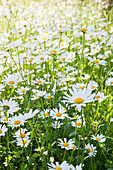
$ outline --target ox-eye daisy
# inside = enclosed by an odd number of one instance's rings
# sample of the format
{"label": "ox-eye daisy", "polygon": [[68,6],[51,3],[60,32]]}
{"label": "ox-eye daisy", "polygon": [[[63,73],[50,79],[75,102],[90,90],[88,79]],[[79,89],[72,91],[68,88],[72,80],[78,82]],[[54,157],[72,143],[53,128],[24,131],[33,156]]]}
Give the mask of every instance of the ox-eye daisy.
{"label": "ox-eye daisy", "polygon": [[106,81],[107,86],[113,86],[113,78],[108,78]]}
{"label": "ox-eye daisy", "polygon": [[73,105],[70,106],[76,106],[77,107],[79,112],[81,111],[81,106],[85,106],[87,102],[88,103],[94,101],[94,99],[93,99],[95,94],[91,94],[91,91],[89,89],[85,89],[81,90],[83,89],[79,89],[77,90],[76,88],[72,87],[73,88],[73,92],[70,88],[69,90],[72,96],[71,96],[66,93],[63,93],[67,96],[65,97],[64,95],[64,99],[67,99],[62,101],[65,102],[67,102]]}
{"label": "ox-eye daisy", "polygon": [[106,139],[104,135],[100,134],[102,135],[97,134],[96,138],[94,135],[92,135],[92,139],[97,141],[101,143],[105,142]]}
{"label": "ox-eye daisy", "polygon": [[8,122],[9,126],[13,127],[11,128],[18,127],[21,125],[24,125],[25,121],[25,119],[23,115],[21,113],[19,116],[15,116],[11,118],[8,119]]}
{"label": "ox-eye daisy", "polygon": [[91,145],[89,144],[86,145],[85,143],[85,148],[87,152],[88,150],[88,155],[90,155],[84,158],[86,158],[90,156],[95,156],[97,151],[96,152],[96,147],[94,147],[92,143]]}
{"label": "ox-eye daisy", "polygon": [[55,129],[62,127],[60,126],[64,124],[57,121],[55,121],[55,122],[50,125]]}
{"label": "ox-eye daisy", "polygon": [[64,142],[62,139],[57,139],[59,140],[58,145],[59,146],[62,148],[65,148],[66,150],[73,149],[74,145],[74,143],[75,143],[73,139],[70,139],[68,142],[66,138],[64,138]]}
{"label": "ox-eye daisy", "polygon": [[50,165],[48,162],[48,169],[51,170],[70,170],[71,169],[69,165],[65,160],[64,163],[63,161],[60,165],[57,161],[55,164],[51,163]]}
{"label": "ox-eye daisy", "polygon": [[63,113],[67,110],[64,110],[64,107],[59,104],[59,109],[56,108],[52,110],[51,109],[50,116],[52,116],[53,119],[64,119],[64,117],[68,117],[66,116],[68,115]]}
{"label": "ox-eye daisy", "polygon": [[3,126],[1,125],[0,125],[0,136],[4,136],[6,131],[7,131],[7,129],[4,124]]}

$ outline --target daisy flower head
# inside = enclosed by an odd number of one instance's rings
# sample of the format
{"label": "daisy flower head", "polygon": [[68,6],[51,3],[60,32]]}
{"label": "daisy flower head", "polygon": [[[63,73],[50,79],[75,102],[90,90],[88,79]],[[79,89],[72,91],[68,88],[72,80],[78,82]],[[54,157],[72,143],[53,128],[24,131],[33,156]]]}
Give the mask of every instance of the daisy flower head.
{"label": "daisy flower head", "polygon": [[64,119],[64,117],[68,117],[66,116],[68,115],[63,113],[66,112],[66,111],[63,106],[62,107],[59,103],[59,109],[55,108],[56,109],[51,110],[50,115],[53,119]]}
{"label": "daisy flower head", "polygon": [[95,100],[99,100],[99,103],[102,101],[108,97],[103,95],[105,94],[102,92],[103,93],[99,92],[95,95]]}
{"label": "daisy flower head", "polygon": [[[80,128],[82,125],[82,119],[79,117],[76,121],[72,121],[71,124],[74,128],[76,126],[78,128]],[[83,116],[83,127],[85,124],[85,120]]]}
{"label": "daisy flower head", "polygon": [[69,89],[69,91],[71,94],[71,96],[66,93],[63,93],[67,96],[64,96],[65,101],[64,99],[62,102],[66,103],[64,102],[70,103],[72,107],[75,106],[76,106],[76,107],[80,113],[81,109],[81,106],[86,106],[86,103],[93,102],[94,100],[94,94],[91,94],[91,90],[87,89],[77,89],[74,87],[71,88],[74,90]]}
{"label": "daisy flower head", "polygon": [[55,164],[51,163],[52,164],[47,163],[48,165],[48,169],[51,170],[70,170],[70,168],[69,164],[65,161],[60,164],[57,162]]}
{"label": "daisy flower head", "polygon": [[57,121],[55,121],[55,122],[50,125],[55,129],[59,128],[64,124]]}
{"label": "daisy flower head", "polygon": [[9,74],[8,76],[4,76],[6,77],[1,81],[4,82],[5,82],[5,84],[10,86],[14,86],[18,84],[18,78],[16,74]]}
{"label": "daisy flower head", "polygon": [[30,141],[29,137],[24,137],[26,138],[17,138],[17,146],[19,146],[24,147],[22,146],[27,147],[28,146],[31,140]]}
{"label": "daisy flower head", "polygon": [[19,125],[24,125],[25,121],[25,119],[23,115],[21,113],[19,116],[15,116],[11,118],[8,119],[8,125],[12,127],[12,128],[17,127],[21,126]]}
{"label": "daisy flower head", "polygon": [[5,125],[1,126],[3,125],[0,125],[0,136],[4,136],[6,131],[7,131],[7,129]]}
{"label": "daisy flower head", "polygon": [[93,134],[91,139],[95,140],[101,143],[105,142],[106,139],[104,135],[100,134],[102,135],[97,134],[96,138]]}
{"label": "daisy flower head", "polygon": [[94,64],[98,66],[98,65],[102,65],[106,66],[107,64],[108,63],[104,60],[96,59],[96,57],[90,58],[92,57],[87,57],[88,59],[89,60],[94,63]]}
{"label": "daisy flower head", "polygon": [[62,139],[57,139],[59,140],[58,145],[59,146],[62,148],[65,148],[67,150],[73,149],[74,145],[74,143],[75,143],[73,139],[70,139],[68,142],[66,138],[64,138],[64,142]]}
{"label": "daisy flower head", "polygon": [[113,78],[108,78],[106,81],[107,86],[113,86]]}
{"label": "daisy flower head", "polygon": [[18,138],[24,138],[29,136],[30,134],[30,132],[27,132],[26,134],[26,130],[28,129],[21,129],[23,128],[19,129],[19,130],[15,132],[15,137]]}
{"label": "daisy flower head", "polygon": [[86,87],[92,91],[96,89],[97,89],[98,85],[95,81],[89,81],[88,87]]}
{"label": "daisy flower head", "polygon": [[49,109],[47,109],[45,110],[40,112],[40,118],[41,116],[43,120],[45,117],[49,117],[50,116]]}
{"label": "daisy flower head", "polygon": [[86,145],[85,143],[85,148],[87,152],[88,150],[88,155],[91,156],[95,156],[97,152],[96,150],[96,146],[95,148],[92,143],[91,145],[89,144]]}
{"label": "daisy flower head", "polygon": [[21,87],[21,88],[17,90],[17,93],[20,95],[24,94],[30,89],[26,87]]}
{"label": "daisy flower head", "polygon": [[49,54],[60,54],[61,52],[60,53],[60,48],[51,48],[48,53]]}
{"label": "daisy flower head", "polygon": [[9,100],[4,100],[4,99],[0,102],[0,106],[3,111],[7,111],[7,116],[10,114],[8,113],[12,114],[19,109],[18,104],[19,103],[17,103],[11,99],[8,101]]}

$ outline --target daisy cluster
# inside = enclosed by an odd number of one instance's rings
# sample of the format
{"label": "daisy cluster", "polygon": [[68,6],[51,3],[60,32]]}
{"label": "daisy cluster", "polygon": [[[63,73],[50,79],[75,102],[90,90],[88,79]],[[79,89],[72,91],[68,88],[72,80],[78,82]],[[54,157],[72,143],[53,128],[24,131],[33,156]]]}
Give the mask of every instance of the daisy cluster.
{"label": "daisy cluster", "polygon": [[113,135],[113,71],[113,30],[112,21],[113,23],[112,9],[107,16],[106,10],[109,7],[101,0],[93,0],[88,3],[75,0],[57,1],[48,1],[2,0],[0,8],[0,39],[1,37],[0,46],[0,148],[1,160],[0,169],[16,169],[58,170],[107,169],[113,169],[113,141],[112,143]]}

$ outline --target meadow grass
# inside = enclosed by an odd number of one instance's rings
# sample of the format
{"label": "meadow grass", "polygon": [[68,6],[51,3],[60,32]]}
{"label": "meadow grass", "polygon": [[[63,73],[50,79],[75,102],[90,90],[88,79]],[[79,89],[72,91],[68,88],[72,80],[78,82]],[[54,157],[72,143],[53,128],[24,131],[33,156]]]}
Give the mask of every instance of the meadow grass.
{"label": "meadow grass", "polygon": [[113,170],[113,77],[113,9],[106,13],[107,6],[102,0],[82,1],[73,0],[57,1],[45,1],[19,0],[17,1],[5,0],[0,2],[0,40],[0,130],[0,170],[24,170],[91,170]]}

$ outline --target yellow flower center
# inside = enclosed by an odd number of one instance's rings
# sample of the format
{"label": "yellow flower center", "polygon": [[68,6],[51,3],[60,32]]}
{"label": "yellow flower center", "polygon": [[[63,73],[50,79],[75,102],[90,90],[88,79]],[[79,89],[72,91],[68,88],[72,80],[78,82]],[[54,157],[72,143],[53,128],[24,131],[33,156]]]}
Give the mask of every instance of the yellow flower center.
{"label": "yellow flower center", "polygon": [[37,82],[37,83],[41,83],[43,81],[40,80],[38,81]]}
{"label": "yellow flower center", "polygon": [[34,38],[34,40],[37,40],[37,38]]}
{"label": "yellow flower center", "polygon": [[113,82],[110,83],[113,84]]}
{"label": "yellow flower center", "polygon": [[94,98],[99,99],[101,97],[98,95]]}
{"label": "yellow flower center", "polygon": [[84,89],[84,86],[80,86],[79,89]]}
{"label": "yellow flower center", "polygon": [[4,118],[4,121],[7,121],[7,118]]}
{"label": "yellow flower center", "polygon": [[60,167],[56,167],[55,170],[62,170],[62,168]]}
{"label": "yellow flower center", "polygon": [[78,121],[77,126],[81,126],[81,123],[79,122]]}
{"label": "yellow flower center", "polygon": [[76,73],[73,73],[73,75],[76,75]]}
{"label": "yellow flower center", "polygon": [[100,138],[96,138],[97,141],[100,141]]}
{"label": "yellow flower center", "polygon": [[73,119],[76,119],[74,118],[78,119],[78,116],[74,116]]}
{"label": "yellow flower center", "polygon": [[86,32],[88,30],[86,28],[82,28],[81,30],[82,32]]}
{"label": "yellow flower center", "polygon": [[58,31],[61,32],[63,30],[61,29]]}
{"label": "yellow flower center", "polygon": [[19,34],[22,34],[22,32],[19,32]]}
{"label": "yellow flower center", "polygon": [[28,60],[29,63],[33,61],[32,60]]}
{"label": "yellow flower center", "polygon": [[8,34],[11,35],[13,33],[11,32]]}
{"label": "yellow flower center", "polygon": [[93,62],[98,63],[99,63],[99,60],[93,60]]}
{"label": "yellow flower center", "polygon": [[23,143],[21,144],[26,144],[28,142],[25,140],[21,142]]}
{"label": "yellow flower center", "polygon": [[28,71],[24,71],[24,73],[28,73]]}
{"label": "yellow flower center", "polygon": [[95,87],[96,86],[92,86],[91,89],[94,89]]}
{"label": "yellow flower center", "polygon": [[25,133],[23,133],[19,136],[22,138],[26,137],[25,136]]}
{"label": "yellow flower center", "polygon": [[22,122],[19,120],[18,120],[14,122],[14,125],[18,125]]}
{"label": "yellow flower center", "polygon": [[51,50],[50,54],[51,53],[57,53],[57,51],[55,50]]}
{"label": "yellow flower center", "polygon": [[74,100],[74,101],[76,104],[80,104],[84,102],[85,101],[81,98],[79,97]]}
{"label": "yellow flower center", "polygon": [[66,58],[62,58],[63,62],[65,59]]}
{"label": "yellow flower center", "polygon": [[1,114],[0,117],[1,118],[2,118]]}
{"label": "yellow flower center", "polygon": [[40,60],[44,60],[43,56],[42,58],[41,56]]}
{"label": "yellow flower center", "polygon": [[91,34],[90,38],[94,37],[92,36]]}
{"label": "yellow flower center", "polygon": [[72,149],[76,149],[75,145],[73,148],[72,146]]}
{"label": "yellow flower center", "polygon": [[16,83],[13,81],[9,81],[8,85],[9,84],[12,85]]}
{"label": "yellow flower center", "polygon": [[47,38],[43,38],[42,40],[47,40]]}
{"label": "yellow flower center", "polygon": [[48,98],[51,98],[51,96],[48,96]]}
{"label": "yellow flower center", "polygon": [[91,149],[89,148],[86,149],[90,152],[91,152]]}
{"label": "yellow flower center", "polygon": [[56,115],[57,117],[61,117],[62,114],[58,112]]}
{"label": "yellow flower center", "polygon": [[9,63],[10,67],[12,64],[13,63]]}
{"label": "yellow flower center", "polygon": [[27,25],[24,25],[24,27],[27,27]]}
{"label": "yellow flower center", "polygon": [[49,113],[45,113],[45,116],[49,116]]}
{"label": "yellow flower center", "polygon": [[22,93],[26,92],[26,89],[24,89],[23,88]]}
{"label": "yellow flower center", "polygon": [[55,126],[56,127],[58,127],[57,123]]}
{"label": "yellow flower center", "polygon": [[63,143],[64,148],[65,147],[68,147],[70,145],[67,143]]}
{"label": "yellow flower center", "polygon": [[0,135],[2,132],[2,130],[0,130]]}

